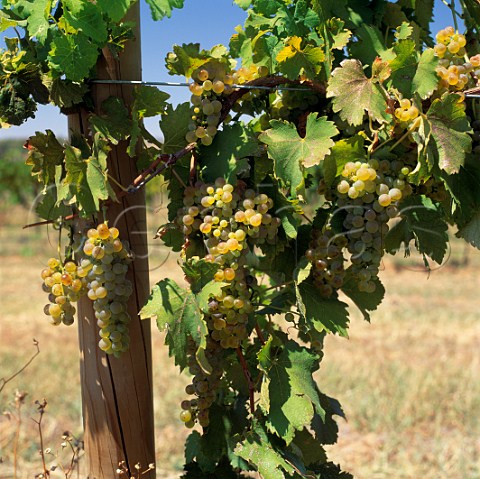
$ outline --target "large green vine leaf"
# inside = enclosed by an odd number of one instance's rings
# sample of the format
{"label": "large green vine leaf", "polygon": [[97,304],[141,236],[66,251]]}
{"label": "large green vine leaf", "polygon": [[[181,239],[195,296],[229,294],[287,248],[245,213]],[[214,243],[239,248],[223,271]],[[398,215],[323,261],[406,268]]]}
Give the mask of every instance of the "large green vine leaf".
{"label": "large green vine leaf", "polygon": [[439,264],[441,264],[447,250],[448,238],[447,232],[448,227],[439,208],[430,199],[422,197],[412,197],[402,201],[400,210],[401,220],[392,226],[385,239],[385,248],[389,253],[394,254],[401,249],[403,244],[406,257],[410,254],[410,242],[413,240],[417,249],[421,254],[426,255]]}
{"label": "large green vine leaf", "polygon": [[331,138],[339,133],[333,122],[329,121],[324,117],[317,118],[316,114],[312,113],[307,118],[305,138],[298,134],[295,124],[276,120],[271,121],[271,128],[260,135],[259,140],[268,145],[267,154],[274,162],[274,170],[276,178],[280,181],[290,186],[292,195],[302,188],[304,180],[303,169],[320,164],[335,143]]}
{"label": "large green vine leaf", "polygon": [[285,479],[285,472],[289,478],[296,470],[287,462],[270,442],[266,433],[260,425],[256,425],[253,430],[247,433],[243,441],[239,442],[235,448],[234,453],[247,461],[255,467],[261,475],[263,479]]}
{"label": "large green vine leaf", "polygon": [[98,212],[100,207],[100,201],[108,199],[110,191],[106,169],[106,152],[104,151],[85,159],[80,149],[69,145],[65,149],[65,166],[66,174],[65,178],[57,177],[56,181],[59,194],[58,201],[68,201],[75,200],[79,207],[83,215],[87,216]]}
{"label": "large green vine leaf", "polygon": [[319,294],[317,288],[307,282],[301,282],[297,287],[297,302],[298,308],[303,317],[308,328],[313,328],[320,332],[325,331],[339,334],[341,336],[348,337],[348,316],[347,305],[336,298],[324,299]]}
{"label": "large green vine leaf", "polygon": [[167,106],[160,120],[160,127],[164,136],[163,143],[162,152],[168,154],[180,151],[187,143],[185,136],[188,131],[188,125],[191,115],[190,103],[185,102],[176,106],[175,108],[170,105]]}
{"label": "large green vine leaf", "polygon": [[63,0],[63,16],[69,26],[81,32],[98,44],[101,45],[107,40],[107,31],[101,11],[95,4],[81,0]]}
{"label": "large green vine leaf", "polygon": [[172,11],[175,8],[179,9],[183,7],[184,3],[184,0],[145,0],[150,7],[153,20],[157,21],[162,19],[165,17],[171,17]]}
{"label": "large green vine leaf", "polygon": [[99,133],[105,138],[109,140],[112,144],[117,145],[119,141],[124,140],[130,135],[132,124],[128,110],[123,102],[120,98],[111,96],[102,103],[101,108],[104,113],[103,115],[92,115],[89,120],[93,131]]}
{"label": "large green vine leaf", "polygon": [[263,347],[258,356],[260,368],[265,372],[265,379],[268,389],[262,387],[263,394],[268,394],[268,398],[263,399],[262,404],[268,405],[264,411],[267,416],[267,425],[268,429],[278,435],[288,444],[294,439],[295,431],[303,429],[311,423],[315,413],[324,417],[325,413],[321,405],[320,400],[312,374],[318,369],[318,356],[307,349],[302,347],[292,340],[288,340],[280,347],[274,346],[272,335]]}
{"label": "large green vine leaf", "polygon": [[363,70],[362,65],[358,60],[351,59],[342,61],[341,67],[336,68],[332,73],[327,89],[327,98],[333,98],[332,102],[334,111],[339,113],[341,118],[353,125],[360,125],[363,121],[365,111],[373,119],[381,123],[390,121],[391,116],[387,111],[387,101],[380,85],[375,77],[370,79],[367,78]]}
{"label": "large green vine leaf", "polygon": [[147,302],[139,313],[141,319],[156,318],[157,325],[160,331],[167,330],[166,343],[169,347],[169,354],[175,358],[175,363],[183,370],[187,365],[187,346],[189,336],[193,339],[201,351],[205,348],[208,329],[203,317],[203,312],[207,310],[209,297],[220,293],[221,289],[225,284],[220,282],[211,281],[202,289],[200,294],[196,295],[190,291],[183,289],[171,279],[164,279],[155,285]]}
{"label": "large green vine leaf", "polygon": [[63,75],[70,80],[79,82],[88,76],[91,69],[95,66],[98,56],[98,50],[96,45],[85,35],[80,32],[74,35],[61,35],[54,38],[48,58],[50,67],[57,77]]}
{"label": "large green vine leaf", "polygon": [[250,167],[247,157],[258,157],[261,153],[261,149],[257,139],[252,131],[242,123],[236,123],[232,125],[225,125],[222,130],[216,134],[212,145],[203,149],[202,154],[202,163],[205,165],[202,169],[202,176],[206,182],[214,182],[218,177],[222,177],[229,181],[236,182],[237,177],[245,176],[249,173]]}
{"label": "large green vine leaf", "polygon": [[20,0],[15,3],[14,8],[14,12],[27,20],[27,28],[30,38],[35,38],[42,43],[47,39],[48,32],[50,25],[48,21],[53,2],[52,0]]}
{"label": "large green vine leaf", "polygon": [[51,130],[47,129],[45,133],[38,132],[27,140],[26,146],[30,152],[26,160],[26,164],[32,167],[32,176],[38,175],[38,180],[46,185],[54,183],[56,167],[63,163],[64,155],[64,147],[60,144]]}
{"label": "large green vine leaf", "polygon": [[307,45],[302,49],[302,38],[297,36],[293,36],[286,41],[284,47],[277,53],[276,58],[279,72],[283,73],[286,77],[294,80],[298,78],[301,74],[305,74],[307,78],[314,79],[321,70],[325,55],[321,47],[317,46]]}
{"label": "large green vine leaf", "polygon": [[112,2],[111,0],[96,0],[96,5],[101,9],[103,13],[107,14],[110,19],[114,22],[118,22],[124,18],[127,12],[130,7],[136,0],[116,0]]}

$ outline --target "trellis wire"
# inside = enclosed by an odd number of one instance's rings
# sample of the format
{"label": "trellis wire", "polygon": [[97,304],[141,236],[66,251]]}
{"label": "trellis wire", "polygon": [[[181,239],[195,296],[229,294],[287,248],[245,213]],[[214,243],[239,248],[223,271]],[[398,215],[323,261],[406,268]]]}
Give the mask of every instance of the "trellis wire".
{"label": "trellis wire", "polygon": [[[121,84],[130,85],[153,86],[182,87],[189,87],[191,84],[184,82],[174,82],[152,81],[128,80],[91,80],[90,83],[107,84]],[[280,85],[274,86],[268,86],[262,85],[258,86],[250,85],[242,85],[232,84],[231,87],[240,89],[263,90],[279,90],[302,91],[312,91],[308,88],[294,87],[289,87]]]}
{"label": "trellis wire", "polygon": [[[126,80],[91,80],[90,83],[105,84],[118,84],[148,86],[184,87],[188,87],[191,85],[186,82],[176,82],[154,81]],[[239,89],[262,90],[273,90],[296,91],[312,91],[308,88],[296,87],[282,86],[284,85],[268,86],[262,85],[258,86],[250,85],[244,85],[232,84],[231,87]],[[480,98],[480,92],[476,87],[473,93],[465,92],[465,96],[468,98]]]}

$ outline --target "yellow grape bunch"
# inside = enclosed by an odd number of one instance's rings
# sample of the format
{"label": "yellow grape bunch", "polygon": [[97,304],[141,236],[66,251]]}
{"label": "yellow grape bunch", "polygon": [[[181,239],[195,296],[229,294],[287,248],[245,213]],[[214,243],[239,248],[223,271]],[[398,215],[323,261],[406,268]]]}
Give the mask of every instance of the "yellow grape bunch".
{"label": "yellow grape bunch", "polygon": [[132,256],[127,243],[119,239],[119,230],[114,227],[109,228],[106,223],[101,223],[96,227],[88,230],[83,248],[83,257],[78,265],[73,261],[68,261],[63,265],[55,258],[49,258],[48,267],[42,271],[41,276],[44,281],[43,288],[49,295],[50,304],[46,305],[44,309],[52,324],[73,324],[75,309],[71,303],[78,301],[82,295],[87,295],[92,302],[99,328],[99,348],[108,353],[117,356],[122,352],[128,349],[129,344],[128,325],[130,318],[127,308],[127,301],[133,290],[133,286],[126,276]]}
{"label": "yellow grape bunch", "polygon": [[348,275],[354,278],[360,292],[373,293],[376,289],[377,278],[382,257],[384,253],[384,239],[389,230],[388,222],[399,214],[398,202],[412,193],[412,188],[406,180],[412,167],[399,160],[392,161],[371,159],[367,162],[359,161],[346,163],[341,173],[341,179],[336,186],[336,203],[339,209],[333,214],[342,216],[342,231],[334,231],[330,223],[321,231],[313,229],[312,238],[305,256],[312,264],[312,276],[321,296],[328,298],[344,285]]}
{"label": "yellow grape bunch", "polygon": [[62,324],[69,325],[73,324],[76,310],[72,303],[76,302],[86,291],[87,284],[85,279],[79,276],[77,265],[72,261],[67,261],[63,266],[57,258],[49,258],[46,268],[41,271],[41,277],[43,281],[43,290],[48,293],[49,303],[44,308],[44,312],[49,319],[51,324],[56,325]]}
{"label": "yellow grape bunch", "polygon": [[418,108],[408,99],[401,99],[399,103],[401,105],[395,109],[395,116],[400,122],[404,123],[408,123],[417,118],[419,114]]}
{"label": "yellow grape bunch", "polygon": [[201,144],[207,146],[211,144],[217,132],[217,128],[220,121],[220,117],[222,108],[221,97],[224,95],[229,95],[233,90],[232,85],[237,84],[241,84],[269,73],[266,67],[259,67],[253,66],[249,68],[242,67],[237,71],[230,71],[225,64],[218,62],[210,61],[193,72],[192,76],[193,82],[188,85],[191,93],[192,113],[191,120],[188,126],[189,130],[186,135],[186,140],[190,143],[200,141]]}
{"label": "yellow grape bunch", "polygon": [[460,91],[475,85],[480,75],[480,55],[476,55],[469,58],[465,50],[466,42],[465,36],[455,31],[453,27],[449,26],[439,31],[436,36],[436,43],[434,47],[435,54],[439,59],[437,70],[436,70],[441,79],[442,86],[453,91]]}
{"label": "yellow grape bunch", "polygon": [[180,418],[189,429],[197,423],[206,428],[209,423],[209,409],[214,401],[223,373],[223,351],[239,348],[244,340],[248,338],[248,324],[250,315],[254,312],[255,278],[250,272],[247,253],[257,246],[274,245],[277,241],[280,219],[272,214],[273,200],[263,193],[258,193],[251,189],[246,189],[241,182],[236,187],[219,177],[214,184],[196,183],[194,187],[188,187],[184,194],[184,206],[178,210],[176,223],[186,237],[186,245],[190,244],[194,239],[202,241],[205,246],[204,260],[219,265],[214,277],[215,281],[225,283],[220,292],[209,298],[208,307],[204,317],[209,332],[205,354],[213,370],[209,375],[205,373],[196,359],[196,344],[191,340],[187,351],[189,371],[193,376],[192,381],[184,391],[193,398],[182,402]]}

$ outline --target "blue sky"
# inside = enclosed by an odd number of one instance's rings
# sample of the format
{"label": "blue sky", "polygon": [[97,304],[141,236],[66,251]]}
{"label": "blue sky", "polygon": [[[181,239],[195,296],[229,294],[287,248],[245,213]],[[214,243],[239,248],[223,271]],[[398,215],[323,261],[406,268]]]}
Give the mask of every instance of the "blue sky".
{"label": "blue sky", "polygon": [[[217,43],[228,44],[229,39],[232,34],[236,25],[243,24],[246,14],[243,10],[233,4],[232,0],[185,0],[185,5],[183,9],[173,11],[172,17],[158,22],[153,22],[145,2],[141,1],[141,24],[143,79],[151,81],[175,81],[175,78],[167,74],[164,65],[164,59],[167,53],[172,50],[172,45],[193,42],[199,42],[203,48],[210,48]],[[19,138],[26,139],[37,131],[44,131],[48,128],[54,131],[57,136],[67,137],[67,118],[60,114],[57,108],[50,106],[41,106],[38,111],[35,119],[31,119],[21,126],[0,131],[0,138]],[[441,0],[436,0],[435,21],[434,31],[452,23],[450,12]],[[175,103],[186,101],[190,95],[187,88],[175,87],[170,88],[162,87],[162,89],[170,94]],[[153,132],[158,135],[157,120],[152,119],[147,125]],[[176,81],[185,81],[179,77]]]}

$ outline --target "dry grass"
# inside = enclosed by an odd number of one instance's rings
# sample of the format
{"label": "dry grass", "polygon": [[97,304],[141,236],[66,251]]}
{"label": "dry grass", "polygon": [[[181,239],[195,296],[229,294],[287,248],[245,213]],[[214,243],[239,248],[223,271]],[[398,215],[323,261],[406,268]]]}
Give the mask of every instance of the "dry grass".
{"label": "dry grass", "polygon": [[[412,271],[413,260],[408,269],[399,269],[397,261],[386,261],[382,277],[388,292],[385,301],[372,318],[372,324],[365,323],[357,312],[353,314],[349,340],[333,337],[327,339],[325,358],[317,378],[323,391],[341,400],[349,421],[340,420],[340,439],[337,445],[329,447],[331,457],[353,473],[357,479],[431,479],[480,479],[480,304],[478,272],[480,255],[471,254],[471,263],[462,269],[453,266],[463,257],[463,247],[456,243],[450,263],[429,275]],[[17,369],[33,352],[32,337],[40,341],[41,355],[27,370],[6,387],[0,396],[0,410],[9,409],[15,388],[29,392],[23,412],[19,477],[31,477],[39,468],[37,434],[31,417],[36,417],[34,401],[46,397],[49,403],[44,423],[45,443],[54,450],[58,449],[63,431],[81,434],[81,410],[78,371],[77,335],[74,327],[53,328],[46,323],[41,311],[46,298],[39,287],[38,273],[49,255],[55,252],[55,246],[46,248],[42,231],[19,231],[19,225],[29,220],[23,213],[15,214],[15,224],[3,224],[0,211],[0,276],[2,287],[0,299],[0,378]],[[168,357],[161,333],[154,333],[154,358],[157,462],[163,469],[159,477],[178,477],[183,458],[183,442],[187,434],[177,420],[178,405],[187,379],[180,376]],[[0,466],[0,478],[6,477],[11,468],[14,421],[0,416],[0,455],[6,462]],[[152,270],[152,281],[157,281],[165,271],[175,271],[175,257],[169,256],[165,267]],[[165,249],[156,248],[151,265],[159,266],[166,257]]]}

